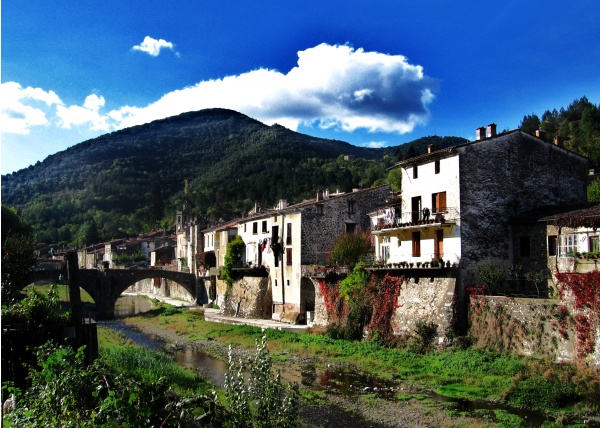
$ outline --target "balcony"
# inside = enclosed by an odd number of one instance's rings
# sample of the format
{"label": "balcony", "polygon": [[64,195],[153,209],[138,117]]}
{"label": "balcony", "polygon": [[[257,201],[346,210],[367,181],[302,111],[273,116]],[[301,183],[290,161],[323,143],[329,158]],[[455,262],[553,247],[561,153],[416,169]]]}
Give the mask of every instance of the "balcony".
{"label": "balcony", "polygon": [[430,214],[426,219],[421,211],[406,212],[391,217],[379,218],[377,223],[374,228],[371,234],[385,234],[388,232],[398,230],[432,228],[449,227],[455,226],[460,217],[457,208],[447,208],[443,211],[435,212]]}

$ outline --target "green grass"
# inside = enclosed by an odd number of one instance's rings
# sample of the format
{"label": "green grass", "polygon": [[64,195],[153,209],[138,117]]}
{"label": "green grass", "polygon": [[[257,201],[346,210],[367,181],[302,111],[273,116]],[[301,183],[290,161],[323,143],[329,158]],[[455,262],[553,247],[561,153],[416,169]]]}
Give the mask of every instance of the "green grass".
{"label": "green grass", "polygon": [[[69,301],[68,290],[68,286],[63,284],[56,284],[56,290],[61,301]],[[47,285],[30,285],[24,288],[23,291],[27,292],[34,289],[39,292],[46,295],[50,287],[50,284]],[[94,301],[88,293],[82,289],[80,289],[80,293],[81,301],[85,303],[94,303]]]}
{"label": "green grass", "polygon": [[107,364],[118,372],[126,374],[143,381],[156,382],[163,377],[167,378],[175,391],[183,394],[187,393],[208,394],[214,388],[211,384],[189,370],[180,366],[172,360],[170,356],[163,352],[151,351],[146,348],[131,344],[122,334],[100,326],[98,330],[99,346],[99,355]]}
{"label": "green grass", "polygon": [[[439,394],[455,399],[488,400],[503,402],[513,406],[544,410],[572,409],[577,406],[585,407],[586,394],[581,385],[576,385],[575,366],[557,365],[552,362],[476,349],[450,350],[425,355],[412,353],[401,349],[383,348],[375,343],[332,339],[328,336],[307,331],[299,333],[268,329],[264,332],[267,337],[269,349],[275,360],[286,361],[289,354],[308,358],[317,356],[331,364],[349,365],[364,373],[395,381],[406,381],[432,389]],[[127,320],[143,328],[144,324],[158,325],[163,328],[173,330],[187,338],[198,340],[214,340],[236,347],[251,349],[263,333],[259,327],[213,323],[204,321],[200,311],[178,313],[159,308]],[[544,379],[556,378],[560,380],[550,382]],[[539,394],[539,387],[547,392]]]}

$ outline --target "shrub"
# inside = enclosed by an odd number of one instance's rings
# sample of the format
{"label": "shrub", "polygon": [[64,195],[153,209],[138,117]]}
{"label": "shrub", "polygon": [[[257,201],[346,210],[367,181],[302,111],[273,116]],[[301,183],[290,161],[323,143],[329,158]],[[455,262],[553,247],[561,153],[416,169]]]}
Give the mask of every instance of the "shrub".
{"label": "shrub", "polygon": [[[299,426],[298,411],[298,393],[296,385],[283,384],[279,374],[274,376],[272,372],[272,362],[268,353],[266,335],[263,336],[261,341],[256,340],[256,354],[245,362],[241,359],[235,362],[231,346],[229,350],[229,366],[225,378],[225,391],[227,404],[230,412],[229,418],[231,425],[237,427],[268,428],[290,428]],[[245,371],[249,372],[247,379],[244,375]]]}
{"label": "shrub", "polygon": [[221,279],[227,283],[228,289],[233,285],[234,277],[233,268],[235,264],[240,262],[241,258],[242,251],[245,247],[245,243],[239,234],[234,240],[228,243],[227,247],[227,251],[224,259],[224,263],[221,272]]}
{"label": "shrub", "polygon": [[330,253],[330,264],[354,267],[359,262],[360,258],[371,251],[370,242],[370,233],[343,233],[338,239]]}

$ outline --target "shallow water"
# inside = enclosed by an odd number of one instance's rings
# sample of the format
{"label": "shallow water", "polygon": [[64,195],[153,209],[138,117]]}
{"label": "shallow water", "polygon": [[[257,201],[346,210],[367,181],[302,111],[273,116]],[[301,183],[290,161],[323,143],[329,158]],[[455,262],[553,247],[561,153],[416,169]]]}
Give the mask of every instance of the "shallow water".
{"label": "shallow water", "polygon": [[[529,427],[540,427],[544,421],[552,421],[541,413],[519,409],[515,409],[489,403],[450,399],[430,391],[424,391],[405,384],[385,380],[346,369],[319,369],[314,364],[300,364],[300,370],[290,365],[284,365],[281,374],[284,381],[297,382],[312,390],[321,391],[353,399],[365,394],[370,394],[394,402],[399,402],[402,397],[416,396],[422,399],[426,395],[425,400],[442,403],[445,408],[471,413],[477,410],[503,410],[521,417]],[[177,347],[173,354],[176,362],[199,371],[201,375],[214,384],[222,387],[227,367],[227,362],[208,354],[199,348],[190,346]],[[166,344],[159,339],[138,331],[122,321],[114,320],[98,323],[123,333],[136,343],[154,350],[163,350]],[[133,296],[123,296],[116,305],[122,308],[118,311],[121,317],[133,315],[151,309],[146,303],[153,304],[150,300]]]}

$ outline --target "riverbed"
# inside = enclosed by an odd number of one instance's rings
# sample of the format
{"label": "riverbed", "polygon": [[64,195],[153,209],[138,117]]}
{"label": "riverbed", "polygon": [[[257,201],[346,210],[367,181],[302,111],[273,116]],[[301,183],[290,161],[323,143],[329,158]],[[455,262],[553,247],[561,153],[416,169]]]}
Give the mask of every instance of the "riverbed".
{"label": "riverbed", "polygon": [[[494,426],[493,422],[497,420],[495,411],[499,410],[522,420],[523,426],[538,427],[547,419],[544,415],[515,409],[508,409],[488,403],[476,403],[468,401],[454,401],[409,384],[400,384],[357,373],[349,367],[332,366],[325,361],[301,358],[289,354],[285,363],[273,365],[280,371],[284,380],[297,383],[312,397],[309,401],[303,400],[300,409],[301,418],[308,426],[327,427],[419,427]],[[189,341],[170,330],[144,324],[143,331],[136,330],[139,326],[134,318],[112,321],[104,324],[127,335],[135,342],[154,350],[170,349],[178,363],[196,370],[214,385],[222,386],[226,368],[227,346],[216,341]],[[138,298],[126,295],[123,305],[134,309],[120,311],[121,317],[144,311],[143,304],[131,303]],[[241,354],[246,351],[235,350]]]}

